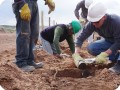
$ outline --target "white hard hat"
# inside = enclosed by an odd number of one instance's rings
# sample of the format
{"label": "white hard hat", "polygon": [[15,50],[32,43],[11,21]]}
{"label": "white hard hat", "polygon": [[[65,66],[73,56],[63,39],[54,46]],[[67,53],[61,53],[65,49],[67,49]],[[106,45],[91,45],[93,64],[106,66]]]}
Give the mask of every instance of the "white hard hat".
{"label": "white hard hat", "polygon": [[85,0],[85,7],[87,8],[92,4],[93,0]]}
{"label": "white hard hat", "polygon": [[92,3],[88,9],[88,13],[87,17],[88,21],[95,22],[99,21],[106,13],[107,12],[107,8],[105,6],[102,2],[94,2],[96,3]]}

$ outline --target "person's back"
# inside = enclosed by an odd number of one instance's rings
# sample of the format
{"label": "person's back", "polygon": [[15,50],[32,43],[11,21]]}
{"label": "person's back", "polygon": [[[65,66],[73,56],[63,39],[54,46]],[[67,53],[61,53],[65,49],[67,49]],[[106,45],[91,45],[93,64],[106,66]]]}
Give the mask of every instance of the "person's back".
{"label": "person's back", "polygon": [[49,54],[49,51],[46,49],[48,49],[46,44],[45,43],[45,42],[49,43],[49,44],[48,48],[50,45],[53,53],[51,54],[55,55],[60,56],[60,54],[62,54],[60,47],[59,42],[61,42],[65,40],[66,40],[69,46],[72,53],[74,53],[75,47],[74,45],[73,34],[75,34],[79,32],[80,29],[81,31],[81,26],[79,22],[78,21],[74,21],[70,22],[70,23],[66,25],[64,24],[60,24],[53,26],[47,28],[43,30],[40,34],[41,39],[43,47],[45,50],[46,52],[47,50]]}
{"label": "person's back", "polygon": [[48,41],[52,43],[53,43],[54,35],[55,29],[57,26],[62,28],[64,31],[62,35],[63,36],[61,36],[59,41],[61,42],[61,41],[65,40],[66,36],[68,36],[67,30],[66,29],[66,25],[64,24],[57,24],[57,25],[46,28],[41,32],[41,36]]}

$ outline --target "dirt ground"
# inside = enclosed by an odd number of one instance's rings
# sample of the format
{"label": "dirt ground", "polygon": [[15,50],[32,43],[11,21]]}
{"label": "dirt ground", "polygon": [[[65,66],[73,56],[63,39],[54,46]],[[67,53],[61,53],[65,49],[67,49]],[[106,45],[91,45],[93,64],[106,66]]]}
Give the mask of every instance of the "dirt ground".
{"label": "dirt ground", "polygon": [[[56,58],[53,56],[48,54],[44,51],[40,49],[39,48],[36,52],[36,62],[42,61],[45,64],[43,68],[39,69],[36,69],[35,71],[27,73],[22,71],[18,68],[16,66],[13,62],[15,59],[15,50],[16,52],[15,45],[15,33],[12,34],[8,33],[0,33],[0,85],[6,90],[114,90],[119,86],[120,82],[120,76],[118,75],[116,75],[108,71],[108,68],[112,65],[100,65],[102,66],[97,65],[89,66],[90,75],[88,77],[84,77],[82,74],[83,71],[75,67],[72,57],[67,57],[63,59]],[[87,46],[86,42],[81,52],[81,54],[84,58],[91,57],[87,52],[85,47]],[[63,41],[62,46],[63,51],[71,55],[71,54],[67,45],[65,41],[64,43]]]}

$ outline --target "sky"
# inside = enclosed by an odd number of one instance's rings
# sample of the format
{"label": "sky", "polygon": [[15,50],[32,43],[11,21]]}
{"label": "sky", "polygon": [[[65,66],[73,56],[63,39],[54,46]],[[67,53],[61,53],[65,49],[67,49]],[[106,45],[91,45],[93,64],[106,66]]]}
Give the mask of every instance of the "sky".
{"label": "sky", "polygon": [[1,4],[1,3],[5,0],[0,0],[0,6]]}
{"label": "sky", "polygon": [[[57,23],[62,23],[66,24],[72,21],[73,20],[77,20],[74,14],[74,10],[78,2],[80,2],[80,0],[72,0],[74,1],[70,0],[52,0],[55,2],[56,8],[55,6],[55,11],[50,14],[48,14],[49,8],[45,5],[44,4],[44,0],[38,0],[38,4],[40,13],[40,18],[41,16],[41,11],[45,12],[44,13],[44,25],[48,25],[48,20],[50,16],[51,18],[51,24],[52,26],[54,20],[56,24]],[[0,25],[15,25],[16,23],[15,16],[12,11],[12,6],[13,0],[0,0]],[[108,9],[108,13],[114,13],[118,15],[120,15],[120,0],[99,0],[100,2],[101,1],[102,2],[106,5]],[[99,1],[96,0],[93,1]],[[41,19],[40,20],[41,22]]]}

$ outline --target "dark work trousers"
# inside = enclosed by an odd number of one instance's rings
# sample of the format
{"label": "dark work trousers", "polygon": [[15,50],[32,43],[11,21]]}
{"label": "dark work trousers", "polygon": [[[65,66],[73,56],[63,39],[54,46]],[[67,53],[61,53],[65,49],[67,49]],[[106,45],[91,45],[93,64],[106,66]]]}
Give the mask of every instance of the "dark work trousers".
{"label": "dark work trousers", "polygon": [[39,32],[39,12],[37,2],[36,0],[25,0],[29,7],[31,12],[31,17],[30,21],[25,21],[21,19],[19,10],[21,9],[16,5],[15,4],[14,2],[13,7],[13,11],[16,17],[16,23],[17,21],[16,26],[16,65],[19,67],[27,66],[29,62],[30,63],[33,63],[34,61],[34,57],[33,48],[35,47],[35,43],[38,38]]}

